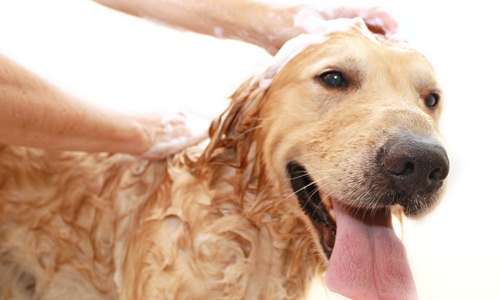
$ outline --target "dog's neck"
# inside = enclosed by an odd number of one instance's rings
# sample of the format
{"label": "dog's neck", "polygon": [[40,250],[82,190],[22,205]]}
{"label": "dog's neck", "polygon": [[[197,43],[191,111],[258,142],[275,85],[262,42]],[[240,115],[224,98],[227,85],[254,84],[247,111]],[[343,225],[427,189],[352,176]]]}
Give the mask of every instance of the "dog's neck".
{"label": "dog's neck", "polygon": [[[247,135],[244,140],[236,141],[232,146],[220,141],[213,141],[207,148],[212,151],[203,153],[199,170],[209,183],[211,189],[214,193],[211,205],[216,209],[228,215],[236,214],[246,219],[252,230],[250,241],[245,241],[243,247],[251,246],[248,252],[250,264],[246,299],[262,299],[263,295],[270,295],[270,289],[278,289],[288,296],[284,297],[276,297],[276,299],[300,299],[304,297],[314,277],[324,269],[323,254],[318,252],[304,219],[299,217],[302,213],[293,194],[283,188],[280,184],[268,177],[269,171],[258,152],[259,146],[256,142],[246,143],[253,138]],[[218,143],[225,147],[219,147],[213,143]],[[279,287],[271,286],[277,283]]]}
{"label": "dog's neck", "polygon": [[205,179],[212,194],[211,208],[219,213],[223,212],[222,218],[238,217],[238,223],[242,217],[246,225],[244,237],[239,233],[240,238],[236,241],[242,249],[246,249],[248,263],[246,291],[245,299],[303,299],[314,277],[326,267],[323,253],[316,246],[304,215],[286,180],[282,182],[272,177],[270,168],[266,165],[262,148],[266,130],[261,128],[261,110],[266,100],[266,90],[260,88],[258,82],[250,79],[236,91],[232,98],[232,102],[224,114],[212,124],[210,131],[211,140],[199,159],[195,163],[193,170]]}

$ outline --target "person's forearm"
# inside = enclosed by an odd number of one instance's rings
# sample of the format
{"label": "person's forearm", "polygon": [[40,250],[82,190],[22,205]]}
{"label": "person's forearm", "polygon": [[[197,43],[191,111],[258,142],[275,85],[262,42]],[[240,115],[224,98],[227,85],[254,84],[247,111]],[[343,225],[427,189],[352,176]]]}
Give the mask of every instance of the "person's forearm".
{"label": "person's forearm", "polygon": [[0,144],[9,144],[44,148],[48,149],[61,150],[97,151],[118,152],[127,152],[133,154],[140,154],[146,151],[151,146],[147,136],[139,126],[125,116],[97,109],[73,99],[57,89],[51,86],[38,77],[4,57],[0,55]]}
{"label": "person's forearm", "polygon": [[136,16],[153,19],[169,25],[204,34],[225,38],[236,39],[255,44],[273,53],[288,39],[302,32],[299,28],[294,27],[294,17],[298,9],[293,7],[272,7],[268,4],[255,1],[243,0],[165,0],[161,1],[155,0],[94,0],[107,6]]}

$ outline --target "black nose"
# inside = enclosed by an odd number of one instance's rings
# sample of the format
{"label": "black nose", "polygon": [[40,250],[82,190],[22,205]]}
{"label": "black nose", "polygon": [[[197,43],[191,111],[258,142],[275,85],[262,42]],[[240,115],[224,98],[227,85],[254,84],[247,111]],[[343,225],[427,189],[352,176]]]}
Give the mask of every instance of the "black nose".
{"label": "black nose", "polygon": [[447,177],[449,170],[449,161],[445,149],[436,141],[428,138],[413,136],[405,136],[391,139],[383,146],[383,152],[382,161],[384,172],[389,178],[396,188],[409,194],[419,193],[420,194],[426,194],[436,191],[442,184],[443,180]]}

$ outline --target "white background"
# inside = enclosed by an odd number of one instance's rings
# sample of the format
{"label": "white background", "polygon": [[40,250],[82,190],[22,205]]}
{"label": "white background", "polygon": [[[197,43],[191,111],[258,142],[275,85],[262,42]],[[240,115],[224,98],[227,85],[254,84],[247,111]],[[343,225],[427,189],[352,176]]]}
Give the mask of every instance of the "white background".
{"label": "white background", "polygon": [[[446,139],[452,165],[448,191],[439,207],[430,215],[420,220],[405,222],[405,240],[421,298],[425,300],[452,299],[500,299],[500,233],[499,158],[500,100],[498,90],[500,86],[499,40],[497,10],[486,1],[461,2],[421,0],[417,1],[388,1],[382,3],[393,11],[410,43],[424,52],[435,66],[445,91],[446,106],[441,125],[442,132]],[[207,117],[213,117],[222,111],[231,92],[250,75],[264,66],[269,58],[265,52],[252,46],[232,41],[224,41],[169,29],[150,22],[118,13],[87,0],[0,0],[0,52],[39,74],[61,88],[90,102],[106,107],[128,112],[158,112],[180,110],[194,112]],[[321,286],[312,299],[317,299],[326,293]]]}

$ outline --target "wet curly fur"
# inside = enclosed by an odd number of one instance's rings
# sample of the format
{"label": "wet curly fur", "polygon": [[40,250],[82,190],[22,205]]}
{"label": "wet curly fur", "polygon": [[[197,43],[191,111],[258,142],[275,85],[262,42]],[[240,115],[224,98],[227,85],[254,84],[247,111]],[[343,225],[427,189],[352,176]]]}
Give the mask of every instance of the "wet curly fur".
{"label": "wet curly fur", "polygon": [[[11,146],[0,146],[0,299],[303,299],[313,278],[325,270],[326,260],[310,222],[301,209],[290,187],[285,168],[287,161],[300,157],[324,178],[327,171],[332,181],[325,183],[329,190],[347,191],[363,173],[366,157],[393,132],[409,126],[421,132],[435,134],[439,110],[429,113],[422,108],[420,94],[434,84],[431,68],[420,55],[410,50],[392,49],[390,45],[373,42],[354,29],[348,32],[333,34],[324,44],[311,46],[287,64],[275,77],[269,88],[260,88],[257,80],[249,80],[239,88],[226,112],[211,125],[209,145],[200,152],[195,147],[164,161],[150,162],[119,154],[54,152]],[[359,78],[359,84],[351,90],[329,91],[317,83],[316,73],[330,66],[341,66]],[[377,71],[365,69],[366,64]],[[367,76],[371,81],[361,82]]]}

